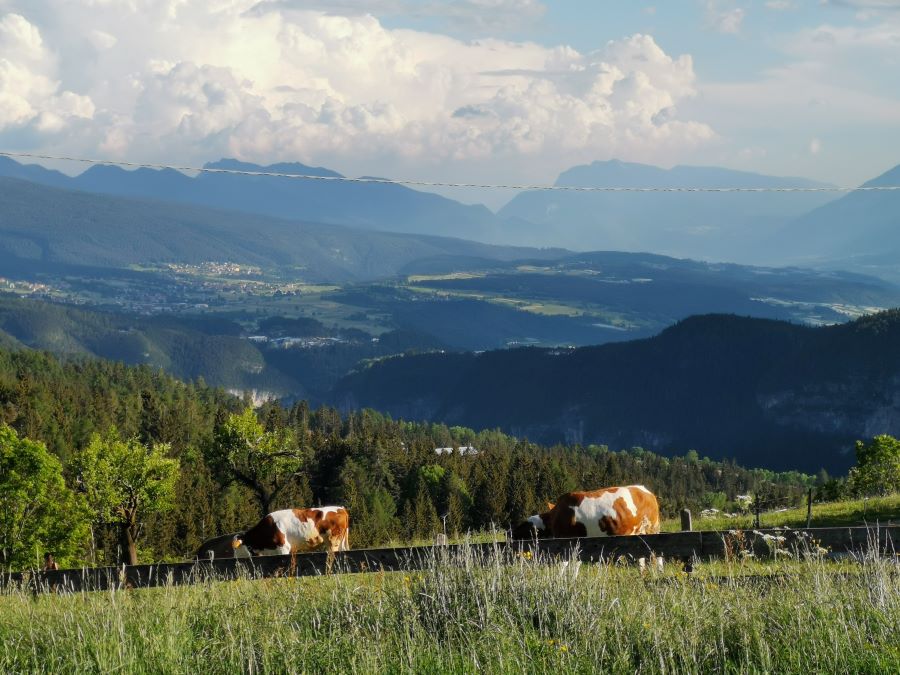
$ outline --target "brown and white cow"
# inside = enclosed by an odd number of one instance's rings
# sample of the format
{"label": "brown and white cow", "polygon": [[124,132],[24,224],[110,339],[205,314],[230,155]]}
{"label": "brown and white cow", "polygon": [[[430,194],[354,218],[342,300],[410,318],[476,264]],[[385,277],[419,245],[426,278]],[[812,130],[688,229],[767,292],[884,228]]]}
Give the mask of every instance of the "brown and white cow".
{"label": "brown and white cow", "polygon": [[652,534],[659,533],[660,527],[658,502],[654,494],[640,484],[621,487],[610,487],[592,491],[567,493],[561,496],[555,505],[548,503],[548,512],[534,515],[512,529],[512,538],[518,540],[552,537],[557,538]]}
{"label": "brown and white cow", "polygon": [[246,557],[262,555],[279,555],[312,550],[327,542],[327,547],[330,552],[349,550],[349,518],[346,509],[337,505],[305,509],[286,509],[273,512],[264,517],[254,526],[242,534],[234,535],[232,541],[235,557]]}

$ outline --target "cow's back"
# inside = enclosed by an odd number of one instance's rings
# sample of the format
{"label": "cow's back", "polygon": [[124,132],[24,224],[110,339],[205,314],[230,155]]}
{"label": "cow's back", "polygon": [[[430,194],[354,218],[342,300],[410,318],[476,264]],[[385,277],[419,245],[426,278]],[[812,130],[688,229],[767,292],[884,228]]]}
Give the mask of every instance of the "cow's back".
{"label": "cow's back", "polygon": [[591,491],[567,493],[560,498],[550,513],[550,524],[552,536],[557,537],[611,536],[647,534],[658,534],[660,526],[658,502],[654,494],[641,485],[621,486]]}

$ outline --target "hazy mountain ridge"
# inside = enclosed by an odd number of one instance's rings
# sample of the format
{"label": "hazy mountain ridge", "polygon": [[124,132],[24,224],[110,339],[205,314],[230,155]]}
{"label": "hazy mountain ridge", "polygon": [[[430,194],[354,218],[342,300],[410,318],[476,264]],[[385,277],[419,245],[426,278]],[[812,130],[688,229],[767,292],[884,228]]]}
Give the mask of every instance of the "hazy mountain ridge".
{"label": "hazy mountain ridge", "polygon": [[[103,194],[182,203],[291,220],[335,224],[374,230],[467,238],[483,242],[494,242],[501,239],[501,222],[489,209],[480,205],[467,205],[432,193],[415,190],[401,185],[310,180],[211,173],[200,173],[195,178],[171,169],[158,170],[145,168],[129,170],[109,165],[95,165],[74,177],[32,165],[24,166],[8,158],[0,157],[0,175],[34,181],[50,186]],[[206,168],[335,177],[342,175],[321,167],[311,167],[298,163],[284,163],[262,166],[230,159],[206,163]]]}
{"label": "hazy mountain ridge", "polygon": [[228,261],[271,268],[288,267],[298,270],[298,275],[311,280],[345,281],[390,276],[417,259],[453,256],[508,260],[525,257],[559,257],[563,252],[490,245],[450,238],[358,230],[338,225],[292,222],[270,217],[210,209],[204,207],[93,194],[56,188],[20,179],[0,178],[0,257],[91,266],[123,268],[144,263]]}
{"label": "hazy mountain ridge", "polygon": [[614,447],[639,445],[668,454],[690,449],[773,467],[844,469],[852,463],[851,444],[857,438],[900,431],[900,311],[893,310],[842,325],[814,328],[770,320],[714,315],[692,317],[649,339],[568,350],[526,349],[492,351],[479,354],[432,354],[388,359],[358,370],[337,384],[332,400],[346,409],[369,407],[397,416],[502,430],[544,442],[605,443]]}
{"label": "hazy mountain ridge", "polygon": [[[850,269],[869,274],[875,274],[894,281],[900,281],[900,191],[860,191],[847,194],[802,216],[781,231],[772,243],[776,250],[788,253],[788,257],[796,263]],[[885,173],[865,183],[863,187],[886,186],[900,186],[900,164]]]}
{"label": "hazy mountain ridge", "polygon": [[[525,219],[535,224],[524,240],[533,245],[552,240],[571,248],[654,252],[673,256],[761,263],[766,261],[764,245],[769,235],[788,222],[834,198],[830,193],[771,193],[565,192],[532,191],[519,194],[498,212],[499,217]],[[822,187],[826,184],[801,178],[784,178],[714,167],[677,166],[669,169],[648,165],[610,160],[574,167],[562,173],[556,181],[556,185],[573,186],[654,188]]]}

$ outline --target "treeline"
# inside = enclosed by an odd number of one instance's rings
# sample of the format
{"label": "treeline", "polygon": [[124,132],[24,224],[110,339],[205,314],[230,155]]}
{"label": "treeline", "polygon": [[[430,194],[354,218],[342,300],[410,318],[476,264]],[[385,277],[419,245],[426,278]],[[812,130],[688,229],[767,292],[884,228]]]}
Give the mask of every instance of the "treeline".
{"label": "treeline", "polygon": [[[199,382],[185,384],[157,370],[100,361],[62,362],[42,352],[0,350],[0,422],[17,432],[6,435],[5,462],[17,443],[38,442],[58,460],[66,486],[91,500],[97,475],[110,474],[111,454],[123,455],[126,467],[129,452],[177,459],[166,507],[137,513],[132,532],[141,561],[190,557],[205,538],[246,528],[270,508],[343,503],[351,513],[351,545],[358,547],[431,537],[444,528],[451,534],[497,526],[502,528],[542,509],[564,491],[642,482],[659,495],[664,513],[674,515],[682,506],[696,509],[752,492],[771,499],[799,501],[814,478],[795,472],[779,473],[700,458],[694,453],[669,459],[637,448],[615,452],[601,446],[544,447],[494,431],[477,432],[461,427],[398,421],[369,410],[345,415],[330,407],[311,409],[304,401],[287,408],[272,402],[254,411],[244,401]],[[66,562],[109,562],[116,559],[122,541],[115,513],[108,503],[89,517],[90,533]],[[37,561],[44,552],[38,541],[27,555]],[[436,448],[453,448],[453,452],[435,453]]]}

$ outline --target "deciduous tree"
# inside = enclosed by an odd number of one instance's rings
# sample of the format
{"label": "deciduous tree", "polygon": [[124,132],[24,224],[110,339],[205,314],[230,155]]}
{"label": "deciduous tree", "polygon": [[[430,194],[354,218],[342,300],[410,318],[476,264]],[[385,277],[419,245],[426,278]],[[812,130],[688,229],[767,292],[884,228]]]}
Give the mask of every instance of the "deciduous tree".
{"label": "deciduous tree", "polygon": [[18,436],[16,432],[5,424],[0,424],[0,567],[7,570],[38,566],[45,552],[50,552],[60,564],[77,561],[77,553],[86,540],[87,530],[87,514],[83,501],[65,485],[61,462],[48,451],[43,444]]}
{"label": "deciduous tree", "polygon": [[857,441],[856,446],[857,466],[851,469],[849,480],[852,491],[861,495],[882,495],[900,491],[900,440],[887,435],[880,435],[875,437],[868,443]]}
{"label": "deciduous tree", "polygon": [[208,454],[208,462],[224,481],[241,483],[252,491],[260,507],[261,515],[265,515],[271,511],[272,504],[279,494],[299,476],[304,464],[303,455],[290,428],[272,426],[268,431],[259,421],[252,407],[248,407],[241,414],[232,414],[217,430],[213,446]]}
{"label": "deciduous tree", "polygon": [[137,563],[137,541],[141,519],[146,514],[163,512],[173,506],[176,484],[179,474],[179,460],[168,457],[170,447],[165,444],[144,445],[135,438],[123,441],[113,427],[104,434],[95,434],[85,448],[76,455],[75,464],[79,483],[84,492],[88,504],[99,522],[116,525],[119,535],[119,562],[133,565]]}

